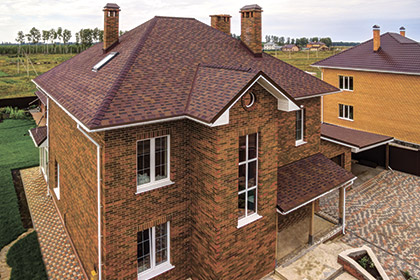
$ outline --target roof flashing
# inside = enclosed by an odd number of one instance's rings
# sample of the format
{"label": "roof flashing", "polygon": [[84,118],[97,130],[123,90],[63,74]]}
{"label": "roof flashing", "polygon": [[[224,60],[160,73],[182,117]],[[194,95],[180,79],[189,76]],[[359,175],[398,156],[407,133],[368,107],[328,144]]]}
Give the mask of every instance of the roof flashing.
{"label": "roof flashing", "polygon": [[92,71],[95,72],[97,72],[108,63],[115,57],[120,53],[117,52],[111,52],[104,58],[95,65],[92,67]]}

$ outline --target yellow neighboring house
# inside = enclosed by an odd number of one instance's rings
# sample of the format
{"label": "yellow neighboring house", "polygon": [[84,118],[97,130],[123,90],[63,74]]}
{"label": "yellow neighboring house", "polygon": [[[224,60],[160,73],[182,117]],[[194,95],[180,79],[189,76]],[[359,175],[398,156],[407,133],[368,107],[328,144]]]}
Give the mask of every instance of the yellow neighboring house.
{"label": "yellow neighboring house", "polygon": [[[394,137],[395,141],[391,145],[419,151],[420,147],[420,43],[405,37],[405,29],[401,26],[399,34],[390,32],[380,35],[380,27],[375,25],[373,29],[373,38],[354,47],[311,65],[321,69],[323,80],[341,89],[341,93],[322,97],[322,122],[373,133]],[[419,165],[415,168],[420,171],[420,153],[417,154],[410,164]]]}

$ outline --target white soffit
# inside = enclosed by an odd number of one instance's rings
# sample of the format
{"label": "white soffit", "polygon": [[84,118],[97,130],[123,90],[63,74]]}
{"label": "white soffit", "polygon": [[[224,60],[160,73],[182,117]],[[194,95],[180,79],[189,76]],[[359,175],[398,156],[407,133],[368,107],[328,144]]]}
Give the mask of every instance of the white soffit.
{"label": "white soffit", "polygon": [[278,102],[278,110],[289,112],[293,111],[300,110],[300,107],[297,105],[276,87],[270,82],[262,76],[260,76],[257,80],[258,83],[274,96],[277,98]]}

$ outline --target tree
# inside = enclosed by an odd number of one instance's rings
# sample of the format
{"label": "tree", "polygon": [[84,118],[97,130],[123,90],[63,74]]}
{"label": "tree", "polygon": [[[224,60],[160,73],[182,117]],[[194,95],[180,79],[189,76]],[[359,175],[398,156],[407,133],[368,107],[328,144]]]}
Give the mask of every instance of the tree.
{"label": "tree", "polygon": [[279,38],[279,45],[284,45],[285,43],[285,39],[283,36]]}
{"label": "tree", "polygon": [[100,30],[99,35],[99,42],[103,42],[103,38],[104,32],[103,30]]}
{"label": "tree", "polygon": [[[72,37],[71,32],[70,30],[64,29],[63,32],[62,36],[64,45],[66,45],[69,41],[71,37]],[[67,50],[67,47],[66,48]]]}
{"label": "tree", "polygon": [[332,41],[330,37],[325,37],[327,38],[322,38],[319,40],[327,45],[327,47],[330,47],[332,45]]}
{"label": "tree", "polygon": [[92,37],[93,41],[98,42],[99,40],[99,35],[100,31],[96,26],[96,28],[92,30]]}
{"label": "tree", "polygon": [[57,36],[58,39],[60,44],[59,45],[60,50],[62,50],[61,44],[62,36],[62,31],[63,33],[62,27],[58,27],[56,32]]}
{"label": "tree", "polygon": [[55,51],[55,41],[57,38],[57,34],[54,28],[53,28],[49,31],[50,33],[50,38],[52,45],[53,43],[54,49],[54,53]]}
{"label": "tree", "polygon": [[319,38],[318,37],[314,37],[310,39],[312,43],[313,42],[318,42],[319,40]]}
{"label": "tree", "polygon": [[80,39],[82,47],[84,47],[86,48],[91,46],[93,42],[93,40],[92,36],[93,30],[91,29],[81,29],[79,32]]}
{"label": "tree", "polygon": [[15,40],[20,44],[24,44],[25,42],[25,36],[23,32],[24,31],[19,31],[17,35],[17,38]]}
{"label": "tree", "polygon": [[265,38],[266,43],[270,42],[270,36],[268,35],[266,35]]}
{"label": "tree", "polygon": [[[42,33],[42,39],[44,43],[44,46],[46,41],[48,43],[50,37],[50,32],[47,30],[43,30]],[[48,53],[48,44],[46,46],[46,53]],[[44,50],[45,52],[45,49]]]}
{"label": "tree", "polygon": [[30,31],[32,42],[32,44],[35,44],[35,52],[37,52],[37,45],[39,42],[41,38],[41,34],[39,30],[37,28],[33,27]]}
{"label": "tree", "polygon": [[287,39],[286,44],[290,44],[290,37],[287,37]]}
{"label": "tree", "polygon": [[295,39],[293,38],[292,37],[291,42],[292,45],[295,44]]}

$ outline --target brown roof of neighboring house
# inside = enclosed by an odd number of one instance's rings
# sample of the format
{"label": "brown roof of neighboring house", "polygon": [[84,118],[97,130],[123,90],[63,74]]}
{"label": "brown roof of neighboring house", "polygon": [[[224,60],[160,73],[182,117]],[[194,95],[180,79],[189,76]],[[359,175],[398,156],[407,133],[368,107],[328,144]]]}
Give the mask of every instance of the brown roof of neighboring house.
{"label": "brown roof of neighboring house", "polygon": [[[263,72],[268,76],[292,98],[307,97],[337,91],[338,89],[298,69],[267,54],[257,57],[240,41],[220,31],[194,19],[184,18],[156,17],[120,36],[119,43],[110,51],[120,53],[95,73],[91,68],[107,55],[102,50],[101,42],[34,79],[35,83],[89,129],[100,128],[188,115],[210,123],[230,102],[229,98],[242,90],[247,83],[243,79],[252,79],[256,73]],[[208,83],[211,75],[218,75],[219,79],[212,77],[211,92],[199,83]],[[202,65],[220,65],[220,69],[206,67]],[[233,70],[238,68],[249,69],[249,73]]]}
{"label": "brown roof of neighboring house", "polygon": [[47,127],[45,126],[41,126],[29,130],[29,132],[33,140],[36,147],[39,147],[47,138]]}
{"label": "brown roof of neighboring house", "polygon": [[339,53],[317,62],[312,65],[314,66],[336,68],[344,68],[385,71],[420,74],[420,43],[396,33],[388,33],[390,32],[380,35],[380,49],[376,52],[373,51],[373,39],[367,41],[361,44]]}
{"label": "brown roof of neighboring house", "polygon": [[301,206],[310,201],[347,182],[355,178],[355,176],[323,155],[319,153],[308,157],[279,168],[278,171],[278,181],[277,206],[282,212],[286,212]]}
{"label": "brown roof of neighboring house", "polygon": [[353,129],[325,123],[321,124],[321,136],[323,137],[356,147],[360,149],[375,145],[384,142],[388,141],[393,140],[393,137],[372,133]]}
{"label": "brown roof of neighboring house", "polygon": [[43,93],[40,91],[36,91],[35,94],[39,99],[46,107],[47,104],[47,96]]}
{"label": "brown roof of neighboring house", "polygon": [[285,45],[282,47],[287,49],[288,48],[298,47],[294,44],[287,44],[289,45]]}

